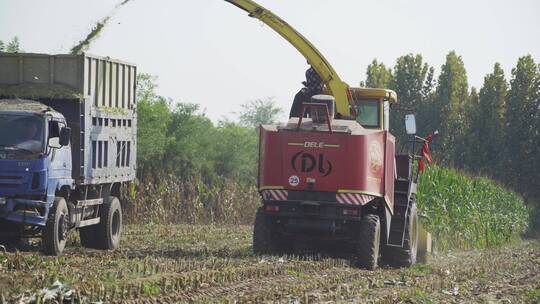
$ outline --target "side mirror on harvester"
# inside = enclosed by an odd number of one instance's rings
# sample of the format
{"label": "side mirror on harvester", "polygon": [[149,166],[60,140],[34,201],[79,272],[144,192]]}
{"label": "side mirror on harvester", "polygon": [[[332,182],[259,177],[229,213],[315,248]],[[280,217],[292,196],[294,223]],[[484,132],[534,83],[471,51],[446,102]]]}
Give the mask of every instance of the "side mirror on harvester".
{"label": "side mirror on harvester", "polygon": [[59,143],[61,146],[65,146],[69,145],[70,141],[71,133],[71,128],[67,127],[65,127],[61,129]]}
{"label": "side mirror on harvester", "polygon": [[407,134],[412,135],[416,134],[416,126],[415,115],[413,114],[407,114],[405,117],[405,122],[406,130]]}

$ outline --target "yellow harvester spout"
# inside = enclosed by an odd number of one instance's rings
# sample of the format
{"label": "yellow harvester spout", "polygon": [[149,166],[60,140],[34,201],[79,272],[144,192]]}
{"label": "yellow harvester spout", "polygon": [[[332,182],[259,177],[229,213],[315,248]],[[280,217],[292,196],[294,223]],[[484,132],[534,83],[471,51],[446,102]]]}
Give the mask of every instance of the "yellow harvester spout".
{"label": "yellow harvester spout", "polygon": [[291,26],[275,14],[251,0],[224,0],[248,12],[249,16],[260,20],[266,24],[288,41],[303,55],[325,83],[327,88],[334,97],[336,101],[337,112],[345,118],[351,116],[351,102],[348,97],[349,85],[342,81],[328,61],[324,57],[306,38],[299,33]]}

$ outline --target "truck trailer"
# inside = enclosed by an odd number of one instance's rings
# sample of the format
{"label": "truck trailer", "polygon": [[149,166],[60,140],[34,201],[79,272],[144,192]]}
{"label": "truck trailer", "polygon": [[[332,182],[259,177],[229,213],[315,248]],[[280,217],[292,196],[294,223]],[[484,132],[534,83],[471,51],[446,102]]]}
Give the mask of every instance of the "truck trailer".
{"label": "truck trailer", "polygon": [[78,229],[83,247],[112,250],[119,246],[122,229],[122,207],[125,203],[123,194],[126,186],[136,178],[136,132],[137,126],[136,103],[136,66],[122,61],[85,54],[77,55],[56,55],[21,53],[8,54],[3,52],[0,56],[0,241],[14,246],[29,238],[42,238],[42,250],[47,254],[58,255],[64,251],[69,230]]}

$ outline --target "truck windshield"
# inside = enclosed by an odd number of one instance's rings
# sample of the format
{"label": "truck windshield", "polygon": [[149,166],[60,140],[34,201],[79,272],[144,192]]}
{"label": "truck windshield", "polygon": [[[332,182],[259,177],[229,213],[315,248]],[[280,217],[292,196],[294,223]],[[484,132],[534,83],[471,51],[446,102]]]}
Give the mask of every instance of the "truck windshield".
{"label": "truck windshield", "polygon": [[380,104],[378,100],[359,100],[357,103],[357,111],[358,113],[357,118],[357,122],[361,124],[365,128],[380,128],[380,117],[381,119],[380,110]]}
{"label": "truck windshield", "polygon": [[45,118],[31,114],[26,114],[0,113],[0,150],[21,151],[19,152],[33,154],[42,153],[44,150],[44,126]]}

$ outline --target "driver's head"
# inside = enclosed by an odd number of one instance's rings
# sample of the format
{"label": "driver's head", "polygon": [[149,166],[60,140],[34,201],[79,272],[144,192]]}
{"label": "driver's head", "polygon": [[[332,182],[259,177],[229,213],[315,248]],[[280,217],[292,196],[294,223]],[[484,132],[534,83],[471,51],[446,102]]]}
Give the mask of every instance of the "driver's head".
{"label": "driver's head", "polygon": [[25,126],[25,129],[24,134],[27,139],[35,139],[37,134],[38,134],[38,126],[37,122],[33,120],[29,120]]}

